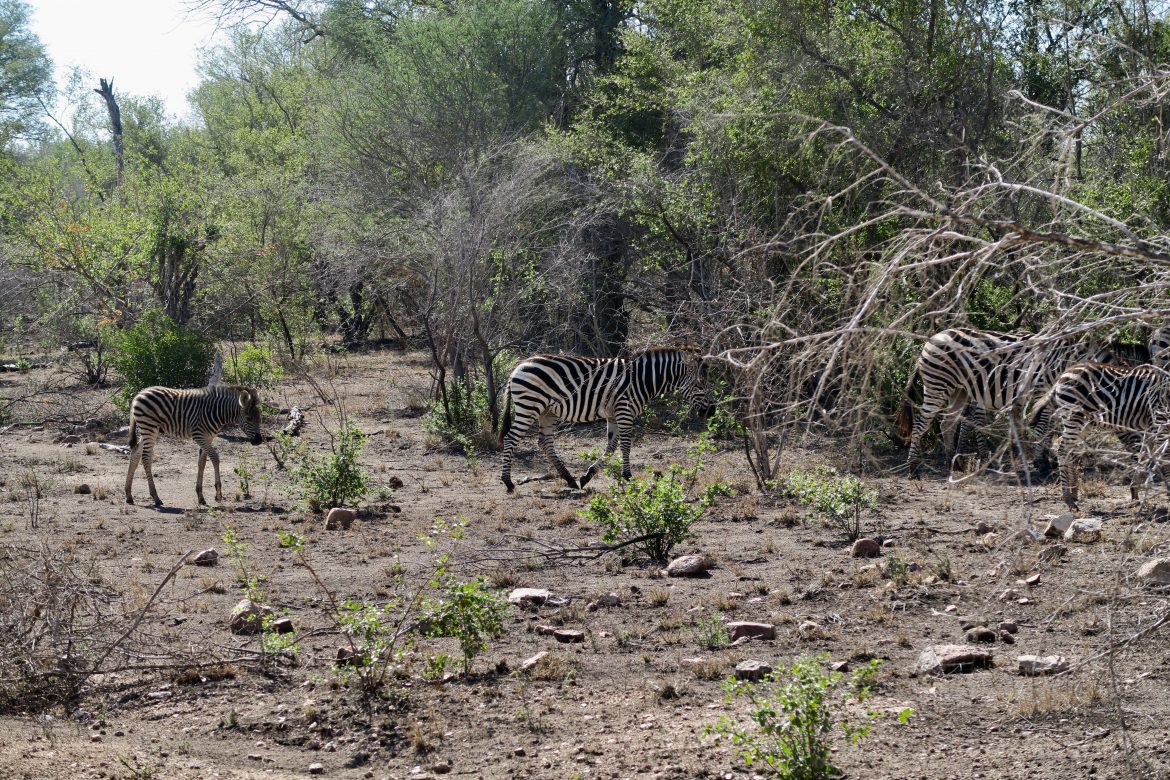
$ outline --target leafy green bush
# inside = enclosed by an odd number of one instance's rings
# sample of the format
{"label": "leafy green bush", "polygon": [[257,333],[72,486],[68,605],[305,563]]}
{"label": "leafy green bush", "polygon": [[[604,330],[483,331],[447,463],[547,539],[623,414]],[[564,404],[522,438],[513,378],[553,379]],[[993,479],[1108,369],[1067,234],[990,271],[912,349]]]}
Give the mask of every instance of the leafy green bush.
{"label": "leafy green bush", "polygon": [[[832,761],[830,741],[838,723],[845,738],[852,744],[859,743],[883,714],[866,709],[860,716],[850,716],[844,706],[852,701],[862,703],[873,697],[870,688],[881,662],[874,660],[856,670],[847,679],[843,673],[825,670],[828,655],[798,658],[789,669],[776,671],[759,683],[728,680],[725,686],[728,704],[737,698],[746,698],[750,704],[748,714],[753,726],[744,726],[724,716],[717,724],[704,726],[704,734],[715,737],[718,742],[728,738],[749,769],[761,765],[786,780],[822,780],[842,775]],[[899,721],[905,724],[914,713],[907,708],[899,714]]]}
{"label": "leafy green bush", "polygon": [[113,399],[116,406],[124,412],[128,411],[131,400],[143,388],[156,385],[180,388],[202,387],[206,385],[216,348],[213,342],[197,332],[180,327],[159,311],[147,312],[134,326],[120,332],[107,332],[106,336],[113,350],[112,364],[123,379],[123,387]]}
{"label": "leafy green bush", "polygon": [[360,502],[368,494],[368,475],[358,462],[367,438],[361,431],[346,424],[331,439],[332,452],[325,454],[305,454],[302,461],[295,467],[292,477],[297,493],[306,500],[312,510],[318,512],[326,509]]}
{"label": "leafy green bush", "polygon": [[490,407],[488,401],[486,382],[474,381],[469,383],[449,382],[446,393],[446,406],[439,397],[428,399],[422,423],[424,430],[436,437],[441,442],[458,446],[471,458],[479,450],[492,448],[495,443],[495,434],[492,429]]}
{"label": "leafy green bush", "polygon": [[427,637],[452,637],[458,639],[463,655],[463,672],[468,675],[473,658],[490,647],[487,640],[503,634],[503,621],[510,611],[507,600],[491,592],[482,577],[468,582],[458,582],[450,578],[445,570],[441,570],[436,576],[435,584],[442,594],[440,598],[428,602],[423,609],[421,622],[426,628]]}
{"label": "leafy green bush", "polygon": [[702,467],[702,456],[712,447],[704,438],[690,450],[696,464],[688,469],[673,463],[666,474],[653,476],[650,480],[637,479],[613,482],[609,496],[599,495],[593,497],[581,516],[602,526],[602,540],[608,544],[630,543],[631,547],[658,563],[666,563],[673,548],[687,537],[693,524],[698,521],[717,496],[729,494],[729,487],[720,483],[706,487],[695,498],[690,495],[695,489],[698,474]]}
{"label": "leafy green bush", "polygon": [[819,466],[813,471],[792,471],[783,480],[783,492],[821,514],[832,523],[844,530],[850,541],[855,540],[861,536],[861,513],[863,509],[874,509],[877,505],[878,493],[855,476],[841,473],[833,467]]}
{"label": "leafy green bush", "polygon": [[228,358],[224,366],[224,383],[243,385],[256,388],[265,389],[273,387],[283,379],[283,369],[274,363],[270,349],[262,346],[250,346]]}

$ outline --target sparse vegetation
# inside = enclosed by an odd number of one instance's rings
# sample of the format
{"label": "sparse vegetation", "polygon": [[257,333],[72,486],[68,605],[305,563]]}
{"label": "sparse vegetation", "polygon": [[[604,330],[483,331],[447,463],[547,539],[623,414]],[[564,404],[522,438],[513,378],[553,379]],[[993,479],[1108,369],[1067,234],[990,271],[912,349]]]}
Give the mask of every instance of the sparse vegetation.
{"label": "sparse vegetation", "polygon": [[878,493],[855,476],[841,473],[833,467],[818,466],[814,471],[792,471],[782,481],[782,488],[785,493],[819,513],[831,524],[842,530],[851,542],[862,536],[862,513],[877,507]]}

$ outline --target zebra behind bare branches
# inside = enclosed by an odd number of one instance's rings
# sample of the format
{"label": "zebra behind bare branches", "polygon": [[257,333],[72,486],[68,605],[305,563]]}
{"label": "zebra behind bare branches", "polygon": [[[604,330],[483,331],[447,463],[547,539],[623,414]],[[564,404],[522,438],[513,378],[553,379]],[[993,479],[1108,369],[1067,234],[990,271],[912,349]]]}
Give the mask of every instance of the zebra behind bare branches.
{"label": "zebra behind bare branches", "polygon": [[[921,441],[933,420],[941,413],[950,416],[963,414],[954,444],[961,444],[964,424],[972,424],[979,439],[979,451],[984,452],[987,448],[981,432],[987,411],[1009,410],[1019,423],[1025,404],[1048,390],[1056,379],[1072,363],[1087,360],[1128,365],[1149,360],[1148,352],[1141,346],[1115,344],[1098,350],[1084,342],[1044,341],[1032,334],[985,331],[968,328],[952,328],[934,335],[924,345],[911,378],[911,386],[917,377],[923,384],[923,399],[917,417],[908,396],[901,406],[895,426],[896,436],[909,444],[908,467],[912,475],[916,475],[921,465]],[[1047,413],[1036,420],[1041,441],[1041,454],[1045,454],[1050,440]]]}
{"label": "zebra behind bare branches", "polygon": [[216,385],[198,389],[176,389],[156,386],[143,389],[132,399],[130,417],[130,461],[125,484],[126,503],[133,504],[132,485],[140,459],[147,478],[150,494],[156,506],[163,504],[157,493],[152,471],[153,450],[159,436],[163,435],[182,440],[193,440],[200,446],[196,484],[196,492],[200,506],[206,504],[203,493],[203,478],[207,458],[212,461],[215,477],[216,501],[223,501],[218,452],[211,443],[221,429],[233,425],[241,426],[254,446],[262,443],[260,398],[256,389],[240,386]]}
{"label": "zebra behind bare branches", "polygon": [[[510,375],[505,402],[505,413],[500,438],[503,453],[502,480],[509,493],[515,489],[510,476],[514,448],[521,438],[536,428],[540,447],[554,470],[572,487],[578,487],[578,483],[557,455],[551,437],[558,421],[587,422],[603,419],[607,421],[607,446],[604,455],[587,470],[580,480],[581,488],[588,483],[619,445],[622,452],[622,474],[627,479],[631,476],[630,451],[634,422],[648,401],[678,389],[686,402],[705,417],[712,408],[700,352],[691,347],[668,347],[648,350],[630,359],[616,358],[605,359],[562,355],[535,355],[519,363]],[[515,407],[514,418],[508,398]]]}
{"label": "zebra behind bare branches", "polygon": [[[1094,425],[1116,432],[1123,445],[1135,455],[1148,457],[1156,464],[1163,454],[1152,451],[1165,445],[1165,441],[1158,442],[1148,434],[1166,428],[1170,411],[1170,373],[1155,365],[1124,367],[1087,363],[1072,366],[1060,375],[1046,395],[1039,402],[1035,416],[1048,411],[1062,430],[1057,454],[1063,499],[1072,511],[1079,511],[1077,506],[1081,465],[1073,451],[1085,430]],[[1132,499],[1137,502],[1140,473],[1136,470],[1130,485]],[[1156,471],[1166,480],[1159,465]],[[1170,495],[1170,482],[1166,482],[1167,490]]]}

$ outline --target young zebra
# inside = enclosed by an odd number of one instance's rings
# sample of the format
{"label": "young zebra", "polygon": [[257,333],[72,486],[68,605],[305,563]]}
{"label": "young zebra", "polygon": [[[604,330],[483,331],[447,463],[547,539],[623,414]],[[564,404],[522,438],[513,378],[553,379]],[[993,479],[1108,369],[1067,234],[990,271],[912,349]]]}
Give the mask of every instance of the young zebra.
{"label": "young zebra", "polygon": [[[1115,344],[1097,351],[1084,342],[1039,343],[1032,334],[983,331],[967,328],[952,328],[934,335],[924,345],[910,381],[911,387],[919,377],[923,386],[923,400],[917,418],[908,392],[895,421],[895,437],[910,447],[907,464],[911,474],[916,477],[921,466],[921,439],[939,413],[951,416],[964,412],[956,437],[954,450],[962,443],[965,425],[975,428],[980,453],[987,451],[982,432],[986,413],[1009,409],[1017,421],[1021,419],[1023,406],[1035,396],[1046,391],[1065,368],[1080,360],[1127,363],[1148,359],[1144,349]],[[1037,419],[1043,456],[1049,443],[1048,415],[1044,414]]]}
{"label": "young zebra", "polygon": [[130,416],[130,461],[125,484],[125,496],[127,504],[133,504],[132,486],[136,469],[141,459],[148,483],[150,494],[156,506],[163,504],[157,493],[152,472],[153,449],[160,434],[183,440],[193,439],[200,447],[196,484],[198,503],[204,506],[203,479],[206,461],[210,457],[215,473],[216,501],[223,501],[218,452],[211,443],[214,437],[224,426],[239,425],[248,434],[253,445],[261,444],[261,412],[259,395],[255,389],[239,386],[216,385],[198,389],[175,389],[163,387],[149,387],[138,393],[132,401]]}
{"label": "young zebra", "polygon": [[[1077,504],[1079,490],[1080,464],[1073,454],[1073,449],[1087,428],[1096,425],[1116,432],[1123,445],[1133,453],[1140,454],[1147,443],[1147,435],[1170,421],[1170,373],[1156,365],[1124,367],[1085,363],[1072,366],[1060,375],[1046,395],[1039,401],[1035,417],[1049,409],[1052,416],[1062,427],[1058,456],[1062,498],[1072,511],[1079,511]],[[1136,470],[1130,486],[1132,500],[1137,501],[1139,474]],[[1159,465],[1158,474],[1166,481]],[[1170,481],[1165,485],[1170,495]]]}
{"label": "young zebra", "polygon": [[[535,355],[521,362],[511,373],[505,399],[505,413],[499,441],[503,449],[502,480],[510,494],[515,489],[510,476],[514,448],[520,440],[536,426],[540,447],[553,468],[573,489],[579,485],[558,456],[553,446],[552,435],[558,421],[587,422],[603,419],[607,422],[608,443],[604,455],[587,470],[579,482],[583,488],[600,469],[605,459],[620,445],[622,453],[623,477],[631,477],[630,452],[634,421],[649,400],[678,389],[685,401],[706,418],[713,407],[706,383],[700,351],[689,347],[669,347],[648,350],[631,359],[615,358],[607,359],[558,355]],[[516,409],[514,419],[509,398]]]}

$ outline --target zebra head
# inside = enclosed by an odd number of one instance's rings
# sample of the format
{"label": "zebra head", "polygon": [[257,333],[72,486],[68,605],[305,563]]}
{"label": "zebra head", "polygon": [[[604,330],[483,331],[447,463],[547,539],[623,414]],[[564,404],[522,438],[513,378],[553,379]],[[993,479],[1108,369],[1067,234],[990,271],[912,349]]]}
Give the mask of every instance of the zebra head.
{"label": "zebra head", "polygon": [[261,431],[261,404],[258,392],[254,388],[240,387],[238,389],[240,400],[240,426],[249,437],[252,445],[260,445],[263,441]]}

